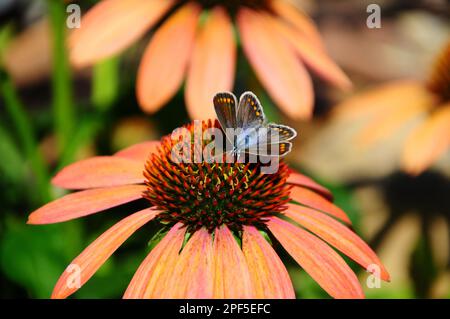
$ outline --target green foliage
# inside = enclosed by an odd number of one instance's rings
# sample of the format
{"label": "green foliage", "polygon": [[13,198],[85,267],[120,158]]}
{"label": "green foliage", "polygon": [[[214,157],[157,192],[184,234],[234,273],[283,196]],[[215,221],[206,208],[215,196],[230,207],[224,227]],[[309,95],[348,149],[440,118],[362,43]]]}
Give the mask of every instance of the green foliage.
{"label": "green foliage", "polygon": [[36,226],[24,224],[26,220],[10,217],[6,221],[5,225],[6,229],[2,236],[0,244],[0,261],[1,269],[7,277],[23,286],[26,290],[28,297],[42,298],[46,298],[50,297],[53,287],[59,276],[70,262],[81,250],[81,236],[82,230],[79,222],[74,222],[58,225]]}
{"label": "green foliage", "polygon": [[117,98],[119,91],[120,80],[119,71],[119,63],[120,61],[118,57],[113,57],[100,62],[94,66],[92,84],[92,104],[96,107],[101,111],[106,111],[114,102]]}

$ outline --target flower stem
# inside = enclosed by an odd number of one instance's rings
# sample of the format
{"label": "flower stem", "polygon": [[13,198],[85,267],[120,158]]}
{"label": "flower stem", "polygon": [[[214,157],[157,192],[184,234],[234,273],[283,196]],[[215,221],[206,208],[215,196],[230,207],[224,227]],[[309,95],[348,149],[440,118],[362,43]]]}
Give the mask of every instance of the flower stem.
{"label": "flower stem", "polygon": [[100,62],[95,65],[93,70],[92,87],[92,92],[91,97],[92,103],[99,111],[103,112],[107,110],[114,102],[117,97],[120,83],[119,70],[119,57],[113,57],[107,59]]}
{"label": "flower stem", "polygon": [[65,5],[63,1],[57,0],[47,0],[53,38],[53,74],[52,78],[53,96],[53,111],[55,130],[57,137],[59,153],[62,153],[69,142],[75,126],[75,117],[72,98],[71,81],[70,69],[67,56],[66,39],[66,24]]}
{"label": "flower stem", "polygon": [[33,172],[36,178],[36,185],[40,195],[40,200],[43,202],[48,202],[51,198],[50,192],[49,175],[48,169],[43,159],[42,155],[39,151],[37,142],[33,130],[32,125],[26,112],[18,97],[13,84],[7,74],[1,71],[0,80],[0,90],[3,97],[6,110],[10,117],[15,129],[25,156],[27,160],[29,160]]}

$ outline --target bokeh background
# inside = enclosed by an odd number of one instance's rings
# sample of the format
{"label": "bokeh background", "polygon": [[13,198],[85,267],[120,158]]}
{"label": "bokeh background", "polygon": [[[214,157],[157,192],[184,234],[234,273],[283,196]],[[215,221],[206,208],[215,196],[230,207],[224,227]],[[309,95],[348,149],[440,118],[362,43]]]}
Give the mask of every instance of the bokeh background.
{"label": "bokeh background", "polygon": [[[350,215],[355,229],[377,252],[391,274],[392,281],[372,290],[364,285],[367,274],[356,266],[368,298],[450,298],[450,152],[419,176],[410,176],[400,169],[399,159],[402,145],[409,128],[405,125],[380,143],[370,147],[361,147],[354,142],[355,126],[365,125],[355,120],[350,124],[335,118],[333,108],[356,92],[402,78],[423,80],[428,76],[433,59],[450,38],[450,7],[446,0],[390,0],[380,1],[342,0],[296,1],[317,23],[330,55],[344,70],[354,82],[354,92],[342,93],[314,79],[316,102],[313,120],[308,122],[293,121],[284,116],[260,86],[246,60],[239,54],[235,94],[251,89],[260,97],[269,119],[295,127],[299,133],[293,151],[287,159],[292,165],[331,189],[335,195],[336,203]],[[0,7],[0,237],[0,298],[48,298],[58,277],[77,254],[108,227],[120,219],[128,209],[118,208],[83,219],[52,225],[33,226],[26,224],[28,214],[51,199],[62,195],[62,191],[50,186],[49,179],[61,167],[76,160],[95,155],[109,154],[137,142],[158,138],[189,121],[181,91],[155,115],[145,115],[138,106],[135,95],[136,70],[149,35],[118,56],[103,61],[92,67],[78,70],[69,65],[65,41],[66,2],[49,0],[0,0]],[[138,265],[151,248],[150,240],[154,231],[150,225],[131,237],[74,297],[79,298],[117,298],[121,296]],[[283,255],[299,298],[327,298],[326,294],[287,255]],[[379,30],[366,28],[367,6],[370,2],[380,4],[382,11],[382,26]],[[97,1],[76,1],[84,12]]]}

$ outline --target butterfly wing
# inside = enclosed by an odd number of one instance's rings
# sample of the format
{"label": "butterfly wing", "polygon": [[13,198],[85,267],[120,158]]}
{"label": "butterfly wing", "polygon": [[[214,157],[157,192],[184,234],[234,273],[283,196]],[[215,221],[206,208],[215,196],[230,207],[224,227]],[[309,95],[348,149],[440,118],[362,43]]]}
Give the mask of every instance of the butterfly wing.
{"label": "butterfly wing", "polygon": [[[222,92],[216,94],[213,99],[213,102],[216,114],[223,131],[227,134],[227,128],[233,128],[233,129],[237,128],[237,116],[236,118],[237,112],[236,113],[237,105],[237,100],[234,94],[227,92]],[[234,145],[234,136],[227,136],[228,140]]]}
{"label": "butterfly wing", "polygon": [[246,92],[241,95],[238,106],[236,108],[236,98],[232,93],[224,92],[216,94],[214,98],[214,106],[220,123],[226,134],[226,128],[231,128],[235,129],[233,137],[227,135],[227,139],[235,146],[235,150],[237,154],[249,154],[265,156],[277,156],[282,157],[291,151],[292,145],[289,141],[293,139],[297,134],[295,130],[287,126],[273,123],[266,124],[266,118],[261,104],[256,96],[251,92]]}
{"label": "butterfly wing", "polygon": [[242,128],[244,131],[249,128],[257,128],[264,124],[266,120],[262,107],[257,97],[251,92],[246,92],[241,95],[237,111],[237,123],[238,127]]}
{"label": "butterfly wing", "polygon": [[267,156],[271,157],[275,156],[282,157],[286,155],[291,151],[292,147],[292,143],[290,142],[279,142],[281,143],[271,144],[258,144],[257,146],[253,146],[246,149],[245,148],[245,153],[262,156],[262,157]]}
{"label": "butterfly wing", "polygon": [[259,129],[263,126],[266,120],[261,104],[255,95],[251,92],[246,92],[241,95],[237,111],[237,125],[239,129],[239,134],[237,134],[236,147],[239,151],[243,151],[247,148],[256,146],[258,142]]}
{"label": "butterfly wing", "polygon": [[[296,130],[288,126],[279,124],[271,123],[270,123],[266,126],[267,128],[267,137],[268,143],[276,143],[289,141],[293,139],[297,136],[297,134]],[[261,140],[260,138],[260,142],[262,142]]]}

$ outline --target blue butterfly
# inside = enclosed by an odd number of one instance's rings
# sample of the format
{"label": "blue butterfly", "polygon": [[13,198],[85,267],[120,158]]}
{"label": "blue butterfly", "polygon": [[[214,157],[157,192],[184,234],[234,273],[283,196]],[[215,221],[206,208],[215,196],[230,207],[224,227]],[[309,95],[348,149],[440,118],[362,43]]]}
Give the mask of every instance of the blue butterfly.
{"label": "blue butterfly", "polygon": [[251,154],[259,156],[280,157],[284,156],[290,152],[293,144],[289,141],[296,137],[297,133],[294,129],[288,126],[267,122],[262,106],[257,97],[251,92],[246,92],[242,94],[238,105],[236,95],[228,92],[223,92],[215,95],[213,99],[214,107],[220,124],[232,149],[228,152],[239,158],[247,154]]}

